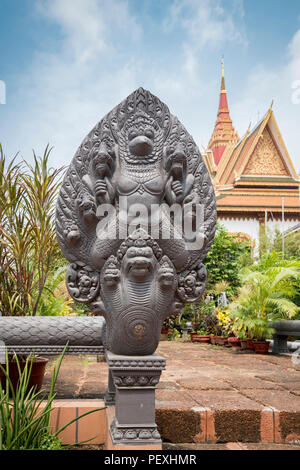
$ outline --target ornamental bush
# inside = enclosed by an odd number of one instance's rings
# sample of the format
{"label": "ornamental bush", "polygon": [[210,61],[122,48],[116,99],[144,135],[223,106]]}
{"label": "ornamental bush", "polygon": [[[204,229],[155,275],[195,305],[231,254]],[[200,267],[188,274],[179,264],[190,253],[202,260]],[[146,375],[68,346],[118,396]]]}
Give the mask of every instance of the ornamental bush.
{"label": "ornamental bush", "polygon": [[230,297],[237,294],[237,289],[240,285],[239,273],[244,266],[251,263],[251,240],[242,234],[231,234],[226,231],[224,227],[218,224],[216,234],[214,240],[206,257],[204,263],[208,272],[208,277],[207,290],[212,291],[214,286],[221,281],[227,281],[229,285],[226,295]]}

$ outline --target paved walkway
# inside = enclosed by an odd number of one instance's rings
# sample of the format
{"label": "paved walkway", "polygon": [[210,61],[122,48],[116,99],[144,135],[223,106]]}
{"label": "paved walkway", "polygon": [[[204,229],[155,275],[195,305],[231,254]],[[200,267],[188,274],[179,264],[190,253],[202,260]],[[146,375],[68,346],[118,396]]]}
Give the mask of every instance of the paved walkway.
{"label": "paved walkway", "polygon": [[[257,355],[251,352],[237,351],[218,346],[194,344],[189,341],[161,341],[157,352],[167,359],[167,369],[163,371],[156,395],[156,419],[165,442],[175,443],[230,442],[242,442],[287,443],[300,445],[300,364],[294,364],[290,356]],[[77,357],[67,356],[63,362],[57,388],[59,398],[96,398],[104,396],[107,382],[107,367],[105,362],[97,362],[96,357]],[[46,384],[49,384],[52,360],[47,367]]]}

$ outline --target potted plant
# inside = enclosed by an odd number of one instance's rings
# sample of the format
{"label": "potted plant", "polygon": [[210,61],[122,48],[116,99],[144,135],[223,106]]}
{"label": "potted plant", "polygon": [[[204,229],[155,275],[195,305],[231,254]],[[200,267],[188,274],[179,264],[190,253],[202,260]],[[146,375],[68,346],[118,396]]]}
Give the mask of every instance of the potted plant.
{"label": "potted plant", "polygon": [[216,336],[215,339],[215,344],[225,346],[228,344],[228,337],[222,336]]}
{"label": "potted plant", "polygon": [[169,331],[169,319],[166,319],[163,323],[161,331],[162,336],[163,335],[168,335]]}
{"label": "potted plant", "polygon": [[[6,356],[6,363],[4,367],[0,366],[0,369],[5,378],[5,387],[0,386],[0,451],[7,450],[62,450],[63,448],[61,440],[59,436],[62,431],[71,424],[76,422],[80,419],[103,408],[94,409],[76,417],[56,431],[54,433],[50,420],[53,409],[53,401],[56,397],[55,388],[56,383],[62,360],[67,347],[57,360],[53,370],[50,389],[46,395],[44,390],[38,391],[36,387],[30,387],[30,372],[33,362],[33,357],[27,357],[24,368],[20,372],[18,382],[15,390],[10,378],[8,356]],[[14,361],[20,366],[17,356]]]}
{"label": "potted plant", "polygon": [[[13,390],[16,391],[20,380],[20,377],[28,363],[30,364],[28,371],[29,380],[28,381],[28,390],[30,390],[33,386],[38,393],[41,389],[43,382],[46,366],[48,362],[48,359],[33,354],[31,355],[8,355],[7,358],[8,364],[9,376]],[[0,364],[2,367],[0,370],[0,382],[3,389],[5,388],[6,378],[4,371],[5,371],[5,364]]]}
{"label": "potted plant", "polygon": [[241,343],[240,338],[236,337],[237,336],[233,336],[228,338],[228,345],[235,348],[241,348]]}
{"label": "potted plant", "polygon": [[191,335],[191,338],[192,342],[198,342],[206,344],[210,343],[210,337],[205,330],[198,330],[195,334]]}
{"label": "potted plant", "polygon": [[245,332],[243,331],[239,331],[238,338],[239,336],[241,348],[243,350],[247,350],[248,348],[247,341],[247,337]]}
{"label": "potted plant", "polygon": [[226,307],[219,308],[217,310],[218,328],[219,335],[215,337],[215,343],[218,345],[222,345],[227,346],[228,344],[228,338],[232,331],[231,328],[232,321],[230,317],[230,313]]}
{"label": "potted plant", "polygon": [[215,339],[216,336],[213,334],[210,335],[210,340],[211,344],[215,345],[216,344]]}
{"label": "potted plant", "polygon": [[278,260],[275,254],[268,254],[259,265],[247,270],[242,274],[241,279],[244,285],[240,290],[238,297],[228,306],[234,319],[236,327],[246,329],[254,340],[253,344],[255,352],[265,354],[268,352],[269,346],[268,338],[270,338],[272,332],[271,323],[276,320],[284,318],[291,319],[298,313],[300,309],[291,299],[295,295],[300,276],[300,261]]}

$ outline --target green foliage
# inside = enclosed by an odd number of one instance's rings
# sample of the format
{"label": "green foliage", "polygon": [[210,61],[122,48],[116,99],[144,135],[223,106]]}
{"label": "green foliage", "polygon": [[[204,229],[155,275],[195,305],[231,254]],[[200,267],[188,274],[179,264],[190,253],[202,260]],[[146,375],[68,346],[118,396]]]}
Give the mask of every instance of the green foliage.
{"label": "green foliage", "polygon": [[181,336],[179,332],[176,328],[172,328],[171,332],[172,333],[168,334],[168,341],[171,341],[175,339],[180,338],[180,336]]}
{"label": "green foliage", "polygon": [[[275,240],[280,238],[281,241],[281,236],[279,228],[276,225],[275,229],[271,229],[270,227],[265,227],[265,224],[260,224],[259,229],[259,255],[260,259],[264,254],[266,254],[275,250]],[[281,243],[280,241],[280,246],[278,250],[275,251],[281,251]]]}
{"label": "green foliage", "polygon": [[39,448],[39,450],[55,450],[53,451],[61,450],[63,449],[62,442],[57,436],[50,434],[49,434],[45,436]]}
{"label": "green foliage", "polygon": [[251,337],[258,339],[265,339],[271,334],[270,323],[279,319],[290,319],[295,318],[299,311],[299,307],[292,300],[296,295],[300,277],[300,261],[280,260],[280,254],[276,253],[272,253],[262,257],[260,263],[244,270],[241,276],[243,286],[240,290],[238,296],[229,306],[233,318],[235,319],[234,326],[236,333],[243,332],[248,332]]}
{"label": "green foliage", "polygon": [[60,295],[56,295],[56,291],[63,282],[64,284],[66,270],[66,266],[62,266],[64,267],[59,268],[54,271],[49,275],[42,293],[38,307],[37,314],[41,316],[60,316],[69,315],[73,313],[73,309],[72,307],[73,303],[72,299],[66,299],[64,295],[61,292]]}
{"label": "green foliage", "polygon": [[[275,252],[279,253],[282,258],[282,235],[278,225],[275,229],[270,229],[268,226],[266,230],[263,223],[260,227],[259,242],[259,247],[260,257],[267,253],[271,252]],[[284,238],[284,259],[300,259],[300,229],[299,231],[287,233]]]}
{"label": "green foliage", "polygon": [[228,281],[229,287],[226,292],[229,297],[236,294],[240,284],[239,273],[242,267],[247,264],[251,258],[251,247],[249,241],[245,240],[241,237],[230,235],[222,226],[218,225],[217,231],[213,242],[204,262],[208,272],[208,280],[207,289],[213,291],[213,286],[223,281]]}
{"label": "green foliage", "polygon": [[204,317],[205,315],[209,315],[213,313],[215,306],[214,302],[212,299],[210,302],[206,303],[205,301],[201,300],[193,304],[185,304],[183,311],[183,315],[182,315],[184,322],[189,321],[196,323],[200,321],[200,318]]}
{"label": "green foliage", "polygon": [[37,315],[41,298],[55,259],[59,258],[59,250],[56,238],[55,227],[55,202],[60,184],[60,179],[63,168],[57,170],[49,168],[49,158],[51,150],[47,145],[42,158],[38,158],[34,153],[34,165],[25,162],[15,163],[15,159],[7,165],[7,163],[0,144],[0,295],[0,312],[4,315]]}
{"label": "green foliage", "polygon": [[9,377],[9,367],[8,354],[6,354],[6,366],[0,366],[0,369],[6,378],[6,385],[3,390],[0,384],[0,450],[58,450],[62,447],[59,435],[65,428],[82,417],[100,409],[90,411],[72,420],[54,433],[51,432],[50,419],[53,401],[56,395],[54,390],[60,368],[67,346],[66,346],[57,363],[53,370],[50,390],[45,400],[45,392],[41,389],[38,393],[34,387],[28,390],[28,386],[33,363],[35,356],[27,357],[26,363],[22,372],[17,356],[16,360],[19,373],[19,381],[15,391]]}
{"label": "green foliage", "polygon": [[[282,253],[274,251],[273,252],[264,254],[261,258],[258,263],[249,268],[252,270],[257,270],[263,272],[271,267],[283,267],[297,265],[299,261],[299,258],[294,258],[292,257],[288,259],[282,259]],[[290,290],[290,299],[300,308],[300,281],[299,277],[294,277],[289,280]],[[300,313],[298,315],[300,318]]]}
{"label": "green foliage", "polygon": [[185,325],[187,321],[192,321],[194,330],[200,329],[206,332],[203,334],[217,334],[218,326],[218,322],[215,309],[215,304],[213,300],[208,301],[210,302],[200,301],[194,304],[185,304],[183,312],[183,319],[181,322],[181,326]]}
{"label": "green foliage", "polygon": [[[296,232],[287,234],[284,239],[284,257],[287,258],[291,258],[300,259],[300,229]],[[274,249],[277,251],[282,251],[282,239],[281,235],[277,235],[274,242]]]}

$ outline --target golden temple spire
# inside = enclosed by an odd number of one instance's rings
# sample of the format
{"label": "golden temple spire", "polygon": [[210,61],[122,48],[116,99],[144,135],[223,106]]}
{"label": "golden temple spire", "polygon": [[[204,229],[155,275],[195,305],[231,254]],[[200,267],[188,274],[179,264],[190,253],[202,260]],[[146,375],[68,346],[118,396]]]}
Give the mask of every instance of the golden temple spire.
{"label": "golden temple spire", "polygon": [[221,62],[222,64],[222,72],[221,89],[221,93],[226,93],[225,80],[224,64],[224,60],[223,58]]}
{"label": "golden temple spire", "polygon": [[233,126],[231,121],[227,98],[227,93],[225,85],[224,58],[221,62],[222,68],[221,86],[218,112],[216,124],[209,143],[208,146],[208,150],[212,150],[216,166],[218,164],[225,150],[227,145],[231,143],[238,142],[239,138]]}

